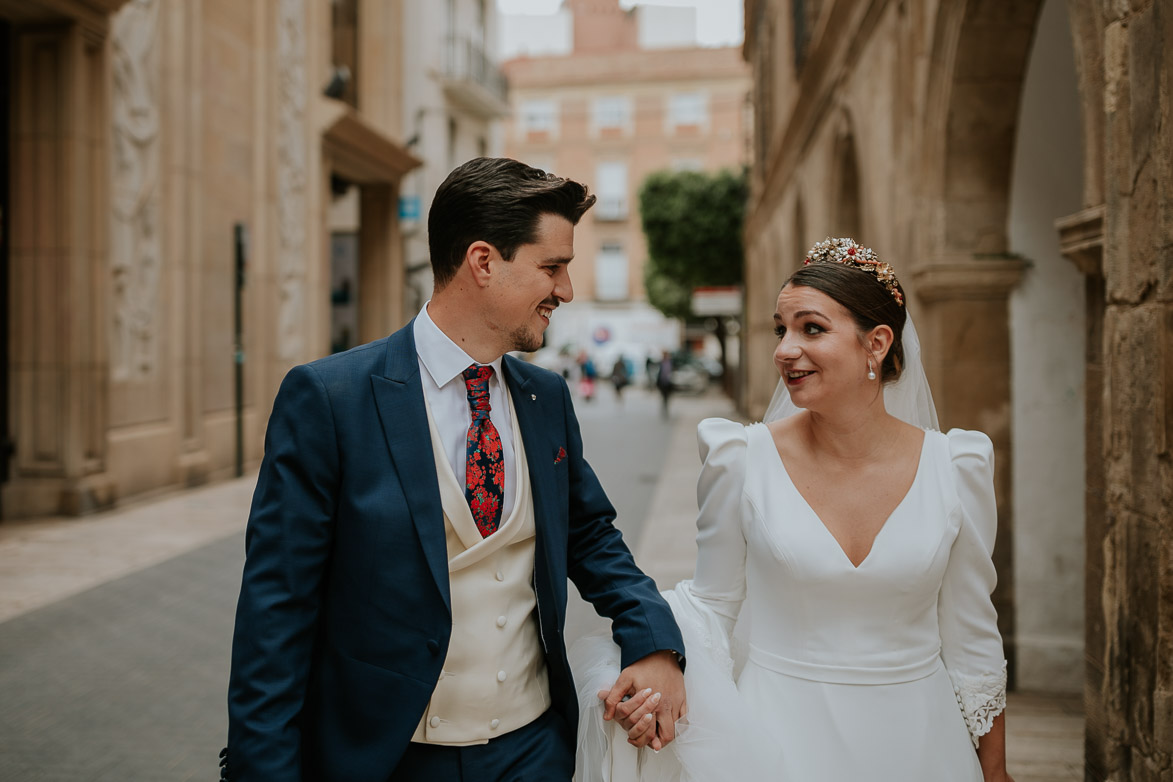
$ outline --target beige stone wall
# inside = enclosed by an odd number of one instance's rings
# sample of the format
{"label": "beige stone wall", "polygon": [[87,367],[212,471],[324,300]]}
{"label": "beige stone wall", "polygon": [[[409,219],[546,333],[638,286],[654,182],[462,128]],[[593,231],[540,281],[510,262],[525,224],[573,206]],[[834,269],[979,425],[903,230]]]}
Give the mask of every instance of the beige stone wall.
{"label": "beige stone wall", "polygon": [[250,467],[262,457],[264,424],[278,384],[289,367],[329,352],[330,283],[326,228],[330,175],[338,172],[362,187],[363,338],[381,337],[403,322],[403,270],[396,216],[396,183],[417,162],[402,149],[398,96],[400,3],[362,0],[357,109],[320,94],[332,71],[330,5],[312,0],[129,0],[70,4],[33,2],[0,10],[13,29],[18,59],[13,74],[13,227],[9,424],[16,443],[15,465],[0,491],[3,518],[90,511],[129,497],[229,476],[235,469],[234,225],[248,227],[248,267],[243,299],[244,461]]}
{"label": "beige stone wall", "polygon": [[[813,240],[851,230],[897,267],[920,329],[942,424],[983,429],[995,440],[1000,533],[994,559],[1001,577],[995,598],[1014,673],[1019,604],[1034,597],[1017,591],[1014,574],[1030,567],[1029,561],[1016,562],[1013,540],[1033,520],[1014,518],[1015,474],[1025,481],[1043,475],[1015,463],[1010,299],[1033,262],[1010,253],[1011,187],[1022,87],[1042,2],[821,2],[801,58],[795,57],[790,3],[777,0],[746,0],[747,60],[754,66],[758,138],[747,230],[747,382],[742,404],[751,415],[761,414],[775,384],[769,319],[778,287]],[[1076,161],[1083,187],[1075,214],[1051,216],[1062,252],[1086,277],[1077,305],[1086,317],[1085,388],[1084,436],[1086,632],[1087,779],[1158,780],[1173,775],[1173,522],[1173,478],[1169,461],[1173,264],[1169,82],[1173,13],[1164,3],[1070,0],[1064,4],[1072,35],[1082,137]],[[1035,399],[1046,399],[1045,389],[1030,388]]]}

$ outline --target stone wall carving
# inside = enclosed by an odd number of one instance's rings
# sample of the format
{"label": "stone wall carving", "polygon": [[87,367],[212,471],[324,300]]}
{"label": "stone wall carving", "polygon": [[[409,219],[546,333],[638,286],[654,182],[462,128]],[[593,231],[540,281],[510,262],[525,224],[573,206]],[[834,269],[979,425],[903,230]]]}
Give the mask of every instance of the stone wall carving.
{"label": "stone wall carving", "polygon": [[278,14],[277,47],[278,113],[277,146],[277,256],[278,308],[277,353],[283,359],[294,360],[301,357],[304,338],[302,325],[305,311],[305,265],[307,205],[307,147],[306,140],[307,86],[307,49],[304,0],[280,0]]}
{"label": "stone wall carving", "polygon": [[162,245],[160,231],[159,66],[158,38],[159,0],[134,0],[112,17],[110,43],[112,75],[112,214],[110,248],[112,284],[110,354],[112,378],[117,382],[152,377],[159,366],[159,287]]}

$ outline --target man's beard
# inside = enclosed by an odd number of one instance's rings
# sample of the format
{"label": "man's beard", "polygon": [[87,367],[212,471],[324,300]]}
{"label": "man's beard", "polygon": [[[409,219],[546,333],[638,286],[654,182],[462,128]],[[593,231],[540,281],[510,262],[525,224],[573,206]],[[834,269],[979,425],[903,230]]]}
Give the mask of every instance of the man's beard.
{"label": "man's beard", "polygon": [[531,330],[523,326],[516,329],[510,333],[508,341],[510,351],[531,352],[538,350],[542,347],[543,337],[542,333],[535,333]]}

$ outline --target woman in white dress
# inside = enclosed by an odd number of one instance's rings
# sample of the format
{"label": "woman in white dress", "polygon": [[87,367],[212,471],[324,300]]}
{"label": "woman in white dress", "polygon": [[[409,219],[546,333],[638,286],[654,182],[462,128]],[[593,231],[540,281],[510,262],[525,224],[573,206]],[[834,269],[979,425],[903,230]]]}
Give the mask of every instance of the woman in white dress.
{"label": "woman in white dress", "polygon": [[[987,435],[974,431],[939,432],[901,288],[890,266],[847,238],[821,241],[780,292],[774,318],[779,341],[773,356],[782,378],[766,422],[748,426],[709,418],[698,429],[703,466],[698,487],[698,556],[695,577],[667,593],[686,637],[688,716],[669,752],[641,754],[608,735],[595,692],[615,679],[605,655],[587,643],[579,671],[583,712],[578,779],[755,780],[800,782],[1009,782],[1004,753],[1005,660],[990,596],[997,578],[991,559],[996,526],[992,445]],[[616,715],[637,745],[649,739],[655,724],[640,717],[653,708],[651,694],[637,693]]]}

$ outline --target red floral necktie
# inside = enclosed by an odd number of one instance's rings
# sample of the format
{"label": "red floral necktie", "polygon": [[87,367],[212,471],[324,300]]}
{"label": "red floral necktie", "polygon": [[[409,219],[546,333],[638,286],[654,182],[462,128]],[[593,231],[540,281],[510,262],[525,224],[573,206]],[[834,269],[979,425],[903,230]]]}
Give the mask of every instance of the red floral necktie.
{"label": "red floral necktie", "polygon": [[498,431],[490,419],[489,380],[495,372],[491,366],[479,366],[474,364],[463,372],[471,414],[471,421],[466,438],[466,496],[475,522],[483,537],[487,537],[498,529],[502,513],[505,478],[502,445]]}

